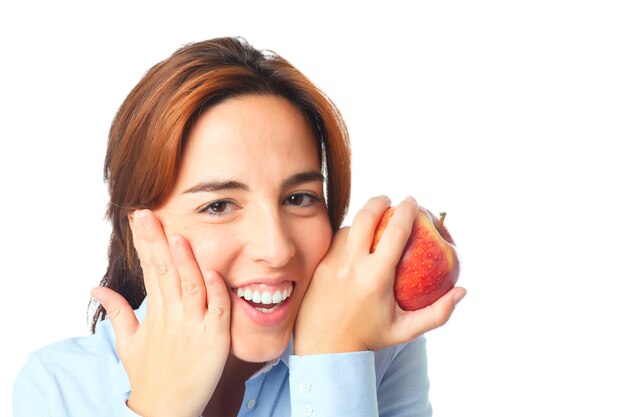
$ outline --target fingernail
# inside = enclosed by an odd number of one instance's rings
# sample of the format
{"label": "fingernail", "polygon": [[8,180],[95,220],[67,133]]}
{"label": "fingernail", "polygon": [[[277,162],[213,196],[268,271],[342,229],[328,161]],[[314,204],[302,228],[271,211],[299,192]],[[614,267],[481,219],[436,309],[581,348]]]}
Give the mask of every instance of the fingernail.
{"label": "fingernail", "polygon": [[135,213],[135,217],[139,223],[140,225],[144,226],[144,227],[148,225],[149,221],[146,211],[142,210],[136,210]]}
{"label": "fingernail", "polygon": [[208,270],[203,273],[203,276],[207,285],[211,285],[215,283],[215,278],[214,273],[212,270]]}
{"label": "fingernail", "polygon": [[415,197],[414,199],[413,197],[409,195],[410,196],[405,197],[404,202],[415,203],[416,203]]}
{"label": "fingernail", "polygon": [[97,301],[101,303],[101,296],[100,287],[94,287],[90,292],[91,297]]}
{"label": "fingernail", "polygon": [[181,236],[177,234],[174,234],[170,236],[167,236],[169,245],[172,250],[174,250],[181,251],[182,245],[181,240]]}

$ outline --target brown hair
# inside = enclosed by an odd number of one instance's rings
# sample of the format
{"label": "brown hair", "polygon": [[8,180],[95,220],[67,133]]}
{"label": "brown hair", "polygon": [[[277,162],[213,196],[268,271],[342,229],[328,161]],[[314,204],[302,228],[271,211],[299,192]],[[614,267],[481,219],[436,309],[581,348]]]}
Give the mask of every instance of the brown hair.
{"label": "brown hair", "polygon": [[[330,221],[335,232],[340,226],[348,207],[350,190],[350,150],[347,130],[339,112],[330,99],[287,61],[273,52],[257,50],[241,38],[219,38],[183,46],[168,58],[151,68],[123,102],[112,123],[105,162],[104,177],[107,182],[110,196],[107,215],[113,226],[108,255],[109,264],[101,283],[124,296],[133,309],[138,307],[146,296],[142,272],[132,241],[132,237],[127,215],[137,208],[156,208],[171,194],[178,172],[183,148],[187,134],[194,122],[204,110],[230,97],[248,94],[270,94],[286,98],[306,116],[315,132],[323,172],[326,176],[325,191]],[[107,314],[100,304],[93,315],[92,330]]]}

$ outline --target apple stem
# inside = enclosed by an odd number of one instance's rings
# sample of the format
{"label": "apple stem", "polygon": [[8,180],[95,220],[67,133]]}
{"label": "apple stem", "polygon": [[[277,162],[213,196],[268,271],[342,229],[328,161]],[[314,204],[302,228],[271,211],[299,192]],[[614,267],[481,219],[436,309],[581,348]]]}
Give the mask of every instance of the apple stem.
{"label": "apple stem", "polygon": [[438,223],[437,228],[440,229],[443,227],[445,216],[446,218],[446,212],[440,212],[440,217]]}

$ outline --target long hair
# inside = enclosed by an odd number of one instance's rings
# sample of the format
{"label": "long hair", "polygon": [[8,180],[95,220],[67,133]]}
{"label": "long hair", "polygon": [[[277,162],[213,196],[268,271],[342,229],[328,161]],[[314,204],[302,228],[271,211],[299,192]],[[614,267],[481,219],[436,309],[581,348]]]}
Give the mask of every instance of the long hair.
{"label": "long hair", "polygon": [[[348,133],[340,113],[329,98],[287,61],[273,52],[257,50],[241,38],[219,38],[183,46],[171,56],[150,69],[125,99],[111,125],[103,176],[107,183],[110,198],[106,217],[113,223],[108,255],[108,268],[100,283],[123,295],[133,309],[138,307],[146,296],[141,267],[133,245],[128,215],[138,208],[157,208],[171,193],[178,174],[183,148],[191,127],[204,110],[230,97],[252,94],[277,95],[290,101],[307,118],[316,138],[322,170],[326,178],[325,193],[330,222],[334,232],[339,228],[347,210],[350,191],[350,150]],[[94,333],[96,324],[107,316],[103,306],[98,305],[93,316],[91,329]]]}

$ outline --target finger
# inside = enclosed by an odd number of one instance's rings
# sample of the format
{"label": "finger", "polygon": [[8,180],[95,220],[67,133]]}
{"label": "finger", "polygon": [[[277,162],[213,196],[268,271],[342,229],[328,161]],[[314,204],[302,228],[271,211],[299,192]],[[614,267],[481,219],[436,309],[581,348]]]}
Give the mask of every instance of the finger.
{"label": "finger", "polygon": [[370,199],[359,211],[356,215],[349,234],[347,243],[349,250],[359,253],[369,253],[377,226],[385,210],[389,208],[391,201],[387,196],[378,196]]}
{"label": "finger", "polygon": [[209,271],[204,273],[204,279],[206,287],[207,295],[208,320],[207,325],[213,328],[217,331],[228,331],[230,324],[230,295],[226,286],[221,276],[216,271]]}
{"label": "finger", "polygon": [[190,317],[202,317],[207,308],[206,297],[206,289],[204,280],[190,246],[186,239],[182,236],[177,234],[170,236],[169,241],[172,256],[177,271],[180,278],[181,294],[184,312]]}
{"label": "finger", "polygon": [[411,197],[407,197],[403,202],[396,206],[395,210],[384,231],[374,254],[381,259],[385,267],[391,267],[395,268],[399,262],[410,235],[418,210],[417,202]]}
{"label": "finger", "polygon": [[141,210],[137,210],[128,216],[129,223],[131,230],[133,242],[133,245],[137,253],[137,256],[140,262],[146,293],[154,303],[159,302],[161,297],[157,281],[149,261],[149,258],[144,239],[141,237],[140,228],[138,224],[138,218],[137,214]]}
{"label": "finger", "polygon": [[413,311],[403,311],[398,306],[399,314],[399,319],[393,329],[394,338],[398,343],[405,342],[436,328],[443,326],[450,318],[456,306],[465,296],[467,292],[463,287],[455,287],[431,305],[419,310]]}
{"label": "finger", "polygon": [[170,247],[162,226],[152,211],[148,210],[140,210],[135,213],[136,227],[138,236],[142,242],[143,246],[145,261],[142,260],[142,266],[149,270],[147,278],[153,280],[149,285],[158,287],[162,299],[165,305],[174,305],[180,301],[181,297],[180,279],[178,273],[171,255]]}
{"label": "finger", "polygon": [[124,297],[118,293],[106,287],[97,287],[91,290],[91,296],[101,304],[105,309],[111,322],[117,340],[118,346],[123,346],[130,336],[136,332],[139,324],[133,310]]}

